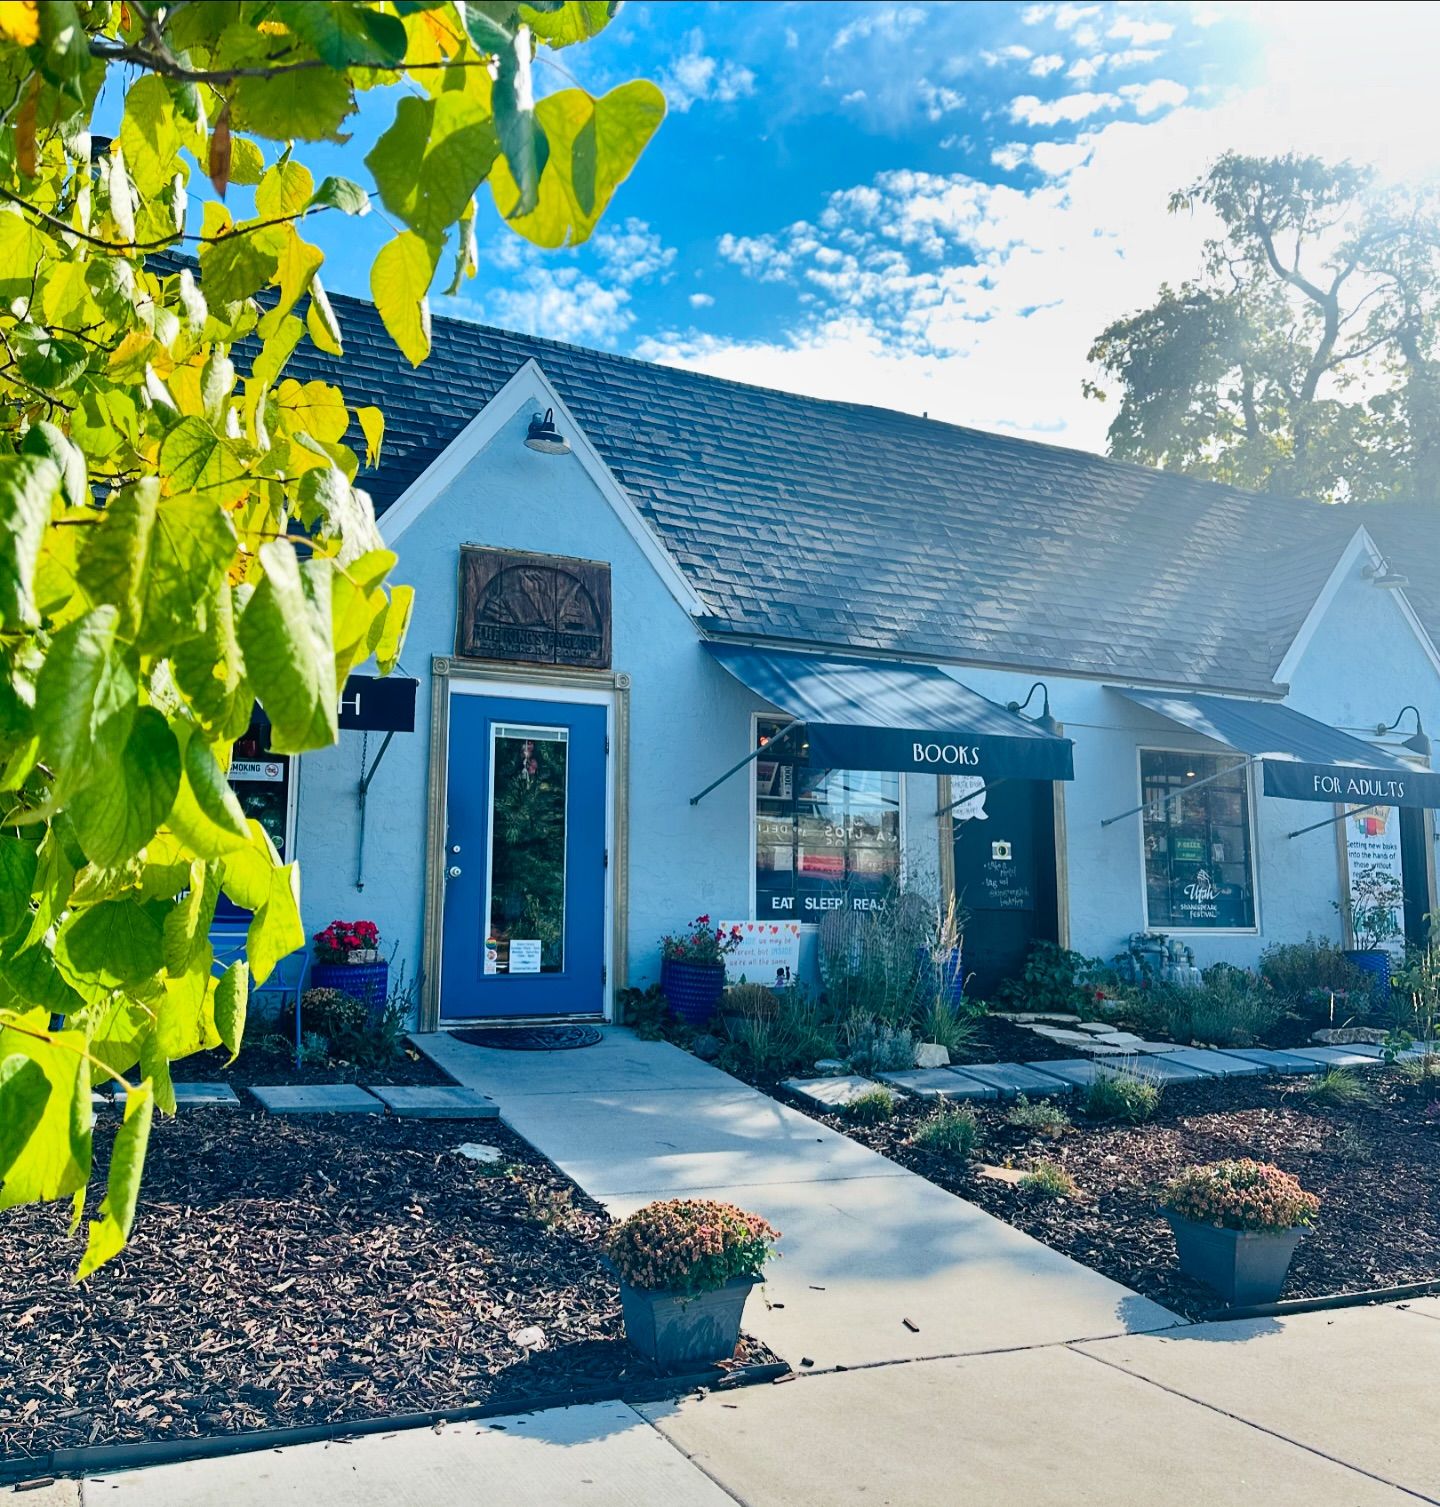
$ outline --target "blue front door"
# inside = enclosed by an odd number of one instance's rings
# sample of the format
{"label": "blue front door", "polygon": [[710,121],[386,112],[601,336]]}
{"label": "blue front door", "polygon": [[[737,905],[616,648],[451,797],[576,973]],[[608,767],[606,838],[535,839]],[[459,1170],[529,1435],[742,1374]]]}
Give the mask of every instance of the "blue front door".
{"label": "blue front door", "polygon": [[607,710],[604,706],[456,694],[450,702],[450,723],[441,1011],[442,1020],[602,1013],[605,989],[606,796]]}

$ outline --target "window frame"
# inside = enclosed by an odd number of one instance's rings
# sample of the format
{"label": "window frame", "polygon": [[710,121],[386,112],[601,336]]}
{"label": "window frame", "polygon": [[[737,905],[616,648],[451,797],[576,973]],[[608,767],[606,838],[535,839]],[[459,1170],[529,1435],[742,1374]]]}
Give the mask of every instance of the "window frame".
{"label": "window frame", "polygon": [[[758,804],[758,759],[751,759],[748,776],[748,919],[759,920],[757,908]],[[897,818],[898,822],[898,870],[895,881],[903,887],[907,873],[907,774],[902,771],[880,771],[895,774],[898,784]],[[749,720],[749,748],[754,753],[758,739],[758,725],[761,720],[778,722],[785,727],[793,726],[799,720],[782,712],[752,711]],[[790,918],[799,921],[803,931],[818,931],[819,921],[805,921],[799,914]]]}
{"label": "window frame", "polygon": [[[1137,798],[1140,803],[1137,837],[1141,907],[1145,931],[1185,937],[1257,936],[1263,934],[1259,855],[1259,816],[1252,770],[1256,760],[1236,750],[1225,748],[1216,749],[1149,744],[1136,744],[1135,751]],[[1253,924],[1245,927],[1202,927],[1155,924],[1150,917],[1146,842],[1143,759],[1147,753],[1178,755],[1182,757],[1236,757],[1244,779],[1249,840],[1248,857],[1252,902]]]}

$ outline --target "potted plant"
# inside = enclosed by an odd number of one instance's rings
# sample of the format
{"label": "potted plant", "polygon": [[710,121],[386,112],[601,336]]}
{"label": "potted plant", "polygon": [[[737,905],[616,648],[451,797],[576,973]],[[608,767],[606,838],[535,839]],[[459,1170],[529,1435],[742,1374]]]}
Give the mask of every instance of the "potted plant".
{"label": "potted plant", "polygon": [[334,920],[313,937],[315,959],[310,972],[310,983],[313,988],[334,989],[363,1002],[374,1017],[384,1010],[388,997],[388,962],[379,956],[379,930],[371,920],[349,921]]}
{"label": "potted plant", "polygon": [[1191,1167],[1167,1184],[1161,1203],[1175,1236],[1180,1267],[1185,1274],[1214,1288],[1231,1307],[1271,1303],[1278,1298],[1303,1229],[1312,1222],[1320,1200],[1302,1188],[1295,1178],[1273,1165],[1246,1158]]}
{"label": "potted plant", "polygon": [[686,932],[665,935],[661,942],[662,963],[661,984],[671,1011],[679,1018],[696,1029],[704,1029],[714,1015],[725,987],[726,975],[724,957],[740,945],[743,936],[738,925],[726,930],[712,925],[709,915],[700,915]]}
{"label": "potted plant", "polygon": [[1398,916],[1403,913],[1404,893],[1401,881],[1391,870],[1379,865],[1370,865],[1358,870],[1351,878],[1349,897],[1335,904],[1348,924],[1352,945],[1344,955],[1370,979],[1373,997],[1383,1004],[1389,986],[1391,955],[1384,944],[1402,936],[1403,930]]}
{"label": "potted plant", "polygon": [[631,1347],[666,1370],[726,1360],[734,1356],[746,1299],[780,1235],[762,1218],[730,1204],[700,1199],[656,1201],[638,1210],[609,1233],[607,1255],[619,1279],[626,1335]]}

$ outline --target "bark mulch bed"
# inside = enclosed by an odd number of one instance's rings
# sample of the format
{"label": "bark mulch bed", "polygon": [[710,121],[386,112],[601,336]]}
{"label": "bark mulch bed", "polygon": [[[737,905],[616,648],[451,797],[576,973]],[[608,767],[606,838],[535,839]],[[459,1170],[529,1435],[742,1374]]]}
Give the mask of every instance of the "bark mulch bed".
{"label": "bark mulch bed", "polygon": [[1033,1136],[1005,1122],[1005,1106],[975,1105],[984,1136],[979,1154],[987,1163],[1024,1169],[1042,1157],[1062,1164],[1082,1190],[1080,1200],[1045,1199],[913,1146],[908,1138],[933,1106],[902,1099],[893,1119],[874,1126],[856,1125],[838,1114],[814,1116],[1096,1270],[1191,1318],[1213,1313],[1220,1305],[1215,1293],[1179,1275],[1173,1238],[1157,1204],[1157,1191],[1166,1180],[1192,1163],[1249,1155],[1291,1171],[1323,1201],[1318,1223],[1301,1240],[1282,1297],[1288,1299],[1346,1293],[1440,1278],[1440,1106],[1429,1114],[1440,1088],[1406,1086],[1393,1077],[1366,1075],[1376,1099],[1369,1106],[1327,1107],[1307,1101],[1301,1080],[1234,1079],[1167,1087],[1155,1119],[1140,1125],[1092,1124],[1071,1108],[1075,1126],[1057,1141]]}
{"label": "bark mulch bed", "polygon": [[[154,1125],[137,1221],[127,1250],[78,1287],[70,1279],[81,1245],[66,1238],[66,1208],[16,1207],[0,1217],[0,1459],[29,1459],[59,1447],[178,1439],[495,1403],[516,1405],[607,1389],[612,1396],[659,1376],[624,1344],[616,1283],[601,1264],[599,1243],[609,1217],[522,1140],[494,1121],[467,1125],[368,1117],[289,1120],[230,1110],[192,1110]],[[501,1148],[504,1170],[490,1172],[451,1149],[472,1138]],[[532,1325],[544,1331],[547,1348],[532,1350],[510,1336]],[[740,1361],[773,1361],[765,1347],[743,1340]]]}
{"label": "bark mulch bed", "polygon": [[292,1044],[288,1051],[257,1049],[258,1043],[265,1038],[247,1033],[240,1054],[232,1065],[224,1049],[200,1053],[177,1062],[173,1069],[177,1081],[229,1082],[239,1094],[245,1087],[290,1084],[319,1084],[345,1082],[425,1086],[449,1084],[452,1080],[407,1042],[400,1056],[380,1066],[366,1067],[338,1060],[323,1063],[295,1065]]}

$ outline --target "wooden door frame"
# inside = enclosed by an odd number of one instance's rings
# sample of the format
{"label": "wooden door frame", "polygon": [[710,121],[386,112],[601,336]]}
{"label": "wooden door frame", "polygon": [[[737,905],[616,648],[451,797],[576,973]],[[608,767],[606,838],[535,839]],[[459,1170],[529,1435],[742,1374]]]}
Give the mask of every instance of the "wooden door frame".
{"label": "wooden door frame", "polygon": [[457,682],[481,684],[498,696],[515,687],[551,692],[555,701],[564,703],[567,691],[587,691],[587,700],[601,700],[610,707],[609,752],[607,758],[607,832],[609,886],[607,890],[606,977],[602,1008],[605,1020],[614,1019],[614,998],[627,980],[628,893],[629,674],[621,672],[580,670],[473,662],[436,655],[431,661],[431,707],[427,794],[424,909],[418,1030],[428,1032],[441,1029],[440,999],[443,935],[450,706]]}

